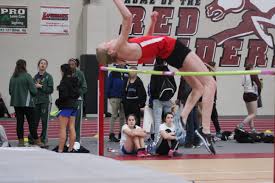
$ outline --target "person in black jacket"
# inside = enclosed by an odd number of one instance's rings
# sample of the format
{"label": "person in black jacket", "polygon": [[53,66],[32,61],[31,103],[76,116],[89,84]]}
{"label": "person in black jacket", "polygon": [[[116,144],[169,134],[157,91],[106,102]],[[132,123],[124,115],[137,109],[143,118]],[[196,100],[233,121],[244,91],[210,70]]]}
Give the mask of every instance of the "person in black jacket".
{"label": "person in black jacket", "polygon": [[74,151],[73,147],[75,142],[76,135],[75,128],[75,119],[77,115],[77,100],[80,95],[80,91],[79,93],[80,87],[79,82],[77,78],[72,76],[72,71],[69,65],[67,64],[63,64],[62,66],[61,64],[62,79],[59,86],[58,85],[59,97],[56,101],[56,104],[60,111],[58,115],[59,121],[60,121],[59,142],[58,152],[63,152],[65,143],[66,141],[66,128],[68,125],[69,131],[69,145],[68,152],[72,152]]}
{"label": "person in black jacket", "polygon": [[[172,103],[170,99],[171,99],[176,91],[177,87],[173,76],[153,75],[151,76],[150,85],[150,91],[151,97],[153,101],[153,106],[154,126],[154,139],[151,139],[156,142],[160,124],[161,124],[162,118],[162,114],[164,113],[171,112]],[[154,68],[155,71],[169,71],[167,64],[165,64],[164,60],[158,59],[157,58]],[[164,90],[169,91],[166,89],[171,89],[173,90],[168,97],[168,98],[163,95],[163,99],[161,95],[165,93]],[[170,83],[170,86],[167,86],[167,88],[164,88],[164,83],[166,79],[166,82]]]}
{"label": "person in black jacket", "polygon": [[[146,93],[142,80],[138,77],[136,72],[131,72],[130,71],[128,80],[125,81],[124,86],[123,99],[123,103],[125,115],[126,117],[131,114],[135,114],[135,115],[137,119],[136,125],[140,126],[140,109],[144,107],[146,102],[147,97]],[[133,66],[128,69],[137,70],[137,69],[138,68]]]}

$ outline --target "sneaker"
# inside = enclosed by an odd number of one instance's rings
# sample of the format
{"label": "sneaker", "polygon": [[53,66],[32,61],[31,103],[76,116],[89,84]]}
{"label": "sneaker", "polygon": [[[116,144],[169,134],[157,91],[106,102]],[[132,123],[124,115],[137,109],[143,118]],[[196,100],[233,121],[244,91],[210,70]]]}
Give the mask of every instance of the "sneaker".
{"label": "sneaker", "polygon": [[114,133],[110,133],[109,137],[109,141],[112,142],[119,142],[120,140],[116,138]]}
{"label": "sneaker", "polygon": [[33,138],[29,133],[28,138],[28,142],[30,145],[34,145],[34,143],[35,143]]}
{"label": "sneaker", "polygon": [[50,146],[46,143],[41,142],[43,143],[42,144],[41,148],[43,148],[48,149],[49,147]]}
{"label": "sneaker", "polygon": [[212,143],[212,138],[211,134],[204,134],[202,131],[202,129],[198,130],[195,131],[195,132],[197,135],[201,140],[205,146],[207,150],[211,153],[215,155],[216,153],[216,152]]}
{"label": "sneaker", "polygon": [[6,141],[2,143],[1,147],[10,147],[10,145],[8,141]]}
{"label": "sneaker", "polygon": [[168,153],[169,158],[170,157],[173,157],[174,153],[174,152],[171,148]]}
{"label": "sneaker", "polygon": [[174,151],[173,154],[174,157],[178,157],[183,155],[184,154],[177,152],[179,151]]}
{"label": "sneaker", "polygon": [[220,132],[216,132],[216,137],[220,139],[222,138],[222,133]]}
{"label": "sneaker", "polygon": [[244,125],[241,121],[241,123],[237,125],[237,128],[241,130],[245,129],[244,128]]}
{"label": "sneaker", "polygon": [[34,140],[34,144],[32,145],[38,145],[36,146],[42,147],[44,145],[41,141],[39,137],[38,139],[36,139]]}
{"label": "sneaker", "polygon": [[251,131],[251,133],[256,134],[257,134],[257,130],[254,128],[252,128]]}
{"label": "sneaker", "polygon": [[147,150],[144,150],[145,157],[150,157],[152,155],[148,152],[147,151]]}
{"label": "sneaker", "polygon": [[147,152],[143,149],[139,149],[141,150],[138,150],[137,155],[137,157],[145,157],[146,156],[145,152]]}
{"label": "sneaker", "polygon": [[25,147],[24,139],[19,139],[18,142],[18,147]]}
{"label": "sneaker", "polygon": [[183,155],[184,154],[180,153],[176,150],[174,150],[170,149],[168,153],[168,156],[171,157],[178,157]]}
{"label": "sneaker", "polygon": [[185,143],[184,146],[184,148],[194,148],[194,145],[191,143]]}
{"label": "sneaker", "polygon": [[198,142],[193,144],[194,146],[194,148],[199,148],[204,144],[200,141]]}
{"label": "sneaker", "polygon": [[156,153],[156,145],[153,141],[147,145],[146,152],[147,152],[152,155],[155,155]]}
{"label": "sneaker", "polygon": [[73,149],[69,151],[68,149],[68,153],[77,153],[77,150]]}

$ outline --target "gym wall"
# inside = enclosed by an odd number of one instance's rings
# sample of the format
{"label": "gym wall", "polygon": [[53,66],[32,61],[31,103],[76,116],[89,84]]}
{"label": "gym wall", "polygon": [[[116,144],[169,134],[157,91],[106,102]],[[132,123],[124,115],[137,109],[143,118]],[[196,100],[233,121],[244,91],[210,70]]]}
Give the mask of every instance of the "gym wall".
{"label": "gym wall", "polygon": [[[55,88],[59,83],[61,78],[60,69],[60,65],[67,62],[69,58],[78,57],[84,53],[83,40],[83,25],[82,21],[83,19],[82,14],[83,4],[82,0],[5,0],[1,0],[0,5],[28,6],[28,27],[27,34],[23,35],[15,34],[0,34],[0,41],[1,45],[0,54],[1,58],[0,73],[0,90],[8,107],[10,98],[8,92],[8,88],[9,80],[13,72],[17,60],[21,58],[26,60],[28,72],[33,76],[37,71],[37,63],[39,59],[44,58],[49,61],[48,72],[53,75]],[[70,7],[70,28],[69,35],[40,35],[40,6],[61,6]],[[53,102],[57,97],[57,91],[55,90],[53,97]],[[13,108],[10,108],[10,112],[13,112]]]}

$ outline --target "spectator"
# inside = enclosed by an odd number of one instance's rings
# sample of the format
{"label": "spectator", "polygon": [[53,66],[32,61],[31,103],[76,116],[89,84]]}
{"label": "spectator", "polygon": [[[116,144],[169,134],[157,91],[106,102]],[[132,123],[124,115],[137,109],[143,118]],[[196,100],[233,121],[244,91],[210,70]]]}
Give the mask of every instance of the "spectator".
{"label": "spectator", "polygon": [[30,74],[27,73],[26,66],[26,61],[21,59],[20,59],[16,62],[16,66],[13,75],[10,80],[9,87],[9,93],[11,97],[10,105],[14,107],[16,115],[17,123],[17,134],[19,142],[17,145],[21,147],[24,146],[24,116],[26,116],[29,126],[29,130],[31,135],[34,139],[34,144],[37,145],[41,146],[42,145],[39,141],[36,128],[34,113],[34,109],[35,105],[33,99],[37,93],[37,89],[36,88],[33,80]]}
{"label": "spectator", "polygon": [[[199,127],[199,124],[197,115],[198,111],[198,107],[196,106],[194,106],[187,119],[186,126],[186,135],[184,147],[187,148],[193,148],[195,145],[195,147],[200,146],[200,141],[199,137],[195,134],[195,129],[196,131]],[[184,77],[181,77],[179,88],[178,92],[177,101],[176,103],[183,107],[185,104],[188,97],[192,90],[192,89],[185,80]]]}
{"label": "spectator", "polygon": [[62,79],[57,89],[58,89],[59,93],[59,97],[56,101],[56,105],[59,109],[60,111],[58,115],[59,121],[60,121],[59,136],[59,143],[58,152],[63,152],[65,143],[66,141],[66,129],[68,125],[69,133],[69,145],[68,152],[74,152],[75,150],[73,149],[75,141],[76,136],[75,127],[75,119],[77,115],[78,101],[77,101],[80,95],[80,85],[78,80],[77,77],[73,77],[73,74],[71,69],[69,65],[64,63],[61,67]]}
{"label": "spectator", "polygon": [[[220,138],[222,137],[222,133],[219,121],[218,117],[219,118],[216,106],[217,96],[217,90],[216,88],[215,97],[214,95],[214,100],[213,107],[211,115],[211,119],[214,125],[216,132],[216,137]],[[216,70],[215,65],[216,67],[216,63],[214,62],[210,62],[207,66],[210,72],[215,72]],[[216,82],[216,76],[213,76]]]}
{"label": "spectator", "polygon": [[8,117],[11,118],[11,115],[10,115],[8,110],[2,97],[1,92],[0,94],[0,118],[4,117]]}
{"label": "spectator", "polygon": [[[131,72],[130,71],[128,80],[124,83],[123,101],[125,116],[127,116],[134,113],[137,119],[136,123],[139,127],[140,125],[140,117],[141,119],[140,109],[144,107],[146,102],[147,97],[146,93],[142,80],[138,77],[136,72]],[[137,69],[138,68],[133,66],[128,69],[137,70]]]}
{"label": "spectator", "polygon": [[[257,104],[258,96],[262,95],[261,94],[261,83],[258,77],[258,75],[245,75],[242,84],[244,88],[243,99],[246,105],[248,115],[238,126],[238,128],[243,129],[244,127],[244,125],[249,124],[250,128],[253,133],[255,133],[257,132],[255,127],[254,124],[254,120],[256,116],[257,112]],[[253,70],[254,66],[252,64],[248,64],[247,66],[246,64],[245,70]]]}
{"label": "spectator", "polygon": [[48,72],[47,74],[46,70],[48,66],[48,61],[44,59],[40,59],[42,60],[39,60],[38,65],[39,72],[34,76],[34,80],[36,88],[37,88],[38,92],[35,98],[34,97],[35,107],[35,111],[36,129],[38,128],[40,119],[41,119],[42,125],[42,131],[39,139],[42,143],[44,147],[48,147],[47,142],[48,144],[48,139],[47,134],[48,128],[49,114],[51,110],[51,103],[52,103],[51,99],[51,95],[53,92],[53,86],[54,86],[52,77]]}
{"label": "spectator", "polygon": [[10,147],[10,145],[8,141],[8,139],[4,128],[1,124],[0,126],[0,142],[1,146],[0,147]]}
{"label": "spectator", "polygon": [[137,154],[138,158],[139,157],[149,156],[149,155],[145,149],[144,139],[146,135],[146,132],[136,124],[136,119],[135,115],[131,114],[127,117],[126,125],[125,123],[123,126],[121,132],[121,136],[120,145],[121,153],[125,155],[130,155]]}
{"label": "spectator", "polygon": [[178,147],[178,143],[176,139],[176,134],[175,127],[173,123],[173,115],[171,112],[167,112],[166,114],[165,112],[163,119],[164,123],[161,124],[159,128],[159,131],[157,139],[156,152],[157,154],[162,155],[177,156],[181,155],[181,154],[177,152]]}
{"label": "spectator", "polygon": [[[171,112],[172,103],[170,100],[173,96],[176,91],[177,87],[173,76],[153,75],[151,76],[150,85],[150,91],[151,97],[153,101],[153,114],[155,123],[154,126],[154,134],[155,132],[154,139],[155,143],[157,138],[158,135],[159,127],[161,123],[162,119],[162,115],[164,111],[164,113]],[[169,71],[168,67],[164,62],[163,60],[157,59],[157,62],[153,69],[156,71]]]}
{"label": "spectator", "polygon": [[79,142],[80,144],[81,136],[81,127],[83,112],[83,105],[84,95],[87,91],[87,85],[85,77],[82,71],[81,72],[79,68],[80,64],[78,59],[71,58],[68,62],[72,70],[73,74],[73,76],[78,78],[80,86],[80,96],[77,101],[77,105],[78,105],[77,109],[77,113],[75,125],[76,137],[76,142]]}
{"label": "spectator", "polygon": [[[107,87],[107,94],[112,110],[112,114],[110,123],[111,123],[110,129],[109,140],[112,142],[119,142],[119,140],[115,137],[114,130],[114,123],[118,116],[119,116],[120,122],[120,129],[122,129],[122,125],[123,127],[125,121],[125,117],[123,105],[122,103],[123,87],[125,80],[126,79],[123,73],[113,71],[109,74],[108,78]],[[119,68],[123,68],[125,66],[121,65],[116,66]],[[119,137],[120,139],[120,134]]]}

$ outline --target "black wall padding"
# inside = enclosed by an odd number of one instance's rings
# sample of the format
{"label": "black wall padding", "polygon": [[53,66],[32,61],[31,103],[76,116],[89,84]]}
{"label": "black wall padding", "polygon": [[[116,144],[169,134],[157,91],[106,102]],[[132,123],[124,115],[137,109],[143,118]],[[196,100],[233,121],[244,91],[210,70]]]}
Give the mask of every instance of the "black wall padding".
{"label": "black wall padding", "polygon": [[[86,80],[88,88],[88,92],[86,94],[84,98],[85,112],[87,114],[97,114],[97,104],[98,84],[98,63],[95,55],[81,55],[80,60],[80,68],[84,73]],[[105,106],[105,114],[107,111],[107,97],[105,97],[105,102],[104,100]],[[105,74],[105,89],[106,87],[107,71]]]}

